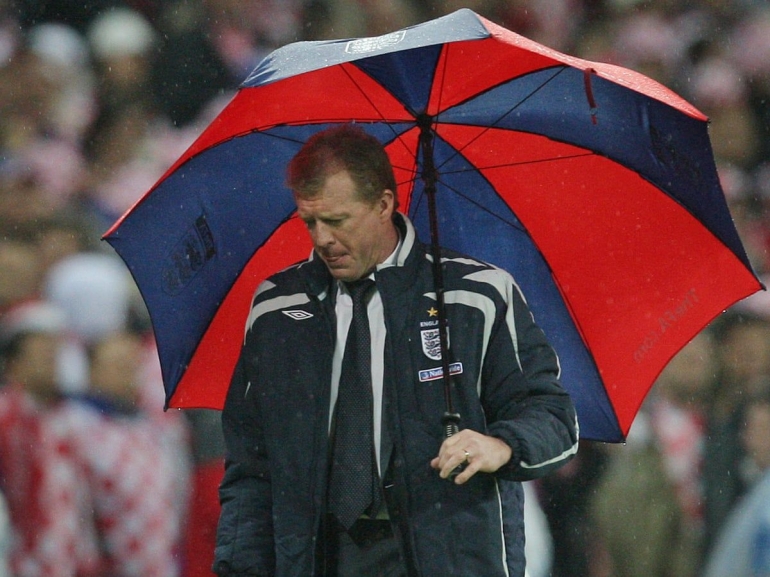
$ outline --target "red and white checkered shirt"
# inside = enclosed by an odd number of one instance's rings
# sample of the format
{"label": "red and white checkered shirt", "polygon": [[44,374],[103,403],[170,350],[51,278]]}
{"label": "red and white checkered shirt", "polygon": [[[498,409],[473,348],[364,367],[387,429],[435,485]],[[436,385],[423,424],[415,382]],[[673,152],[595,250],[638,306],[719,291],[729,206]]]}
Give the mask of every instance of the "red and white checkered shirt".
{"label": "red and white checkered shirt", "polygon": [[72,414],[66,401],[44,408],[18,386],[7,385],[0,390],[0,475],[12,523],[12,538],[10,558],[11,572],[17,577],[55,577],[90,576],[98,574],[98,550],[87,489],[72,441]]}

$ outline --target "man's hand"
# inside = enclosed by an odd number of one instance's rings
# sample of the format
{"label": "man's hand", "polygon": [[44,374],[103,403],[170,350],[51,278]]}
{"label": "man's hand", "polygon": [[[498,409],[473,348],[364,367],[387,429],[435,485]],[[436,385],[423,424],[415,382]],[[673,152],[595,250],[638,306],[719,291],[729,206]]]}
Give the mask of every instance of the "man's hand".
{"label": "man's hand", "polygon": [[438,456],[431,461],[431,467],[437,470],[442,478],[448,478],[452,471],[461,464],[465,463],[466,467],[455,479],[455,484],[463,484],[479,471],[491,473],[496,471],[510,460],[512,453],[510,446],[498,438],[484,435],[473,430],[465,429],[446,439],[441,445]]}

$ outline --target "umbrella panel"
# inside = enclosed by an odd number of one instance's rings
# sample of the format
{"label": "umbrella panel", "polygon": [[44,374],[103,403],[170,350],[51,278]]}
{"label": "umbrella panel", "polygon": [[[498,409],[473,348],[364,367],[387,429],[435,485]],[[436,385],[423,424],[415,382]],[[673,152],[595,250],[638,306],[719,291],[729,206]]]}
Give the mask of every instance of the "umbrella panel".
{"label": "umbrella panel", "polygon": [[[683,206],[632,171],[605,158],[535,135],[461,127],[441,126],[437,133],[463,143],[463,158],[450,146],[436,146],[437,156],[443,165],[438,194],[442,244],[485,260],[512,272],[530,301],[532,311],[562,357],[563,383],[573,396],[581,416],[590,415],[584,437],[619,440],[624,437],[651,384],[671,357],[720,311],[754,290],[758,282],[742,261]],[[592,358],[573,354],[579,336]],[[412,209],[414,219],[420,223],[427,217]],[[638,382],[649,382],[648,388],[639,388]],[[605,388],[612,405],[604,401]]]}
{"label": "umbrella panel", "polygon": [[[513,79],[442,113],[441,123],[447,125],[458,124],[544,135],[550,140],[571,144],[585,151],[606,157],[638,173],[683,205],[719,237],[750,268],[741,243],[731,219],[717,176],[705,123],[670,106],[601,78],[591,80],[597,109],[595,118],[590,114],[585,91],[583,74],[580,70],[558,67],[538,71]],[[485,149],[486,157],[479,157],[480,167],[492,165],[497,154],[507,155],[506,143],[523,149],[514,137]],[[481,128],[455,137],[453,142],[460,151],[488,128]],[[503,101],[511,104],[506,114],[500,113]],[[537,156],[518,160],[536,162]],[[548,156],[541,153],[540,158],[547,160]]]}

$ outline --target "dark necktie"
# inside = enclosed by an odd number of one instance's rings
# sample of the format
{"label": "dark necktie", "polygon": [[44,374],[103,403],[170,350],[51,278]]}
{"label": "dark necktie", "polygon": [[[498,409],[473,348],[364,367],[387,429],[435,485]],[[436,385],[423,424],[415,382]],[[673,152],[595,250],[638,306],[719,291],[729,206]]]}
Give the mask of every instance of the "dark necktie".
{"label": "dark necktie", "polygon": [[373,407],[371,369],[371,343],[367,310],[367,296],[374,287],[374,281],[366,278],[346,285],[353,301],[353,315],[346,342],[335,409],[333,442],[329,494],[329,510],[345,528],[349,529],[354,522],[371,507],[372,514],[376,514],[380,501],[379,477],[377,473],[373,440]]}

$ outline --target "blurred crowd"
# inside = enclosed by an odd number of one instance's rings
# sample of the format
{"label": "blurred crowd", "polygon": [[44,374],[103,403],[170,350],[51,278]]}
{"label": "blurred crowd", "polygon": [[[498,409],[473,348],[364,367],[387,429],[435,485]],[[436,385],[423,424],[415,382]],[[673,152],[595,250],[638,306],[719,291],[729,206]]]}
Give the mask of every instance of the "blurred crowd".
{"label": "blurred crowd", "polygon": [[[756,272],[766,280],[770,275],[770,3],[759,0],[132,0],[0,0],[0,577],[142,576],[163,577],[210,575],[223,455],[218,413],[204,410],[163,412],[163,388],[148,315],[126,269],[99,236],[153,184],[223,106],[253,67],[271,50],[291,41],[376,36],[466,7],[525,36],[572,55],[633,68],[674,89],[708,115],[714,152],[730,209]],[[527,486],[527,531],[530,577],[713,577],[770,575],[770,299],[762,292],[730,308],[681,352],[660,376],[623,446],[584,441],[577,459],[553,476]]]}

